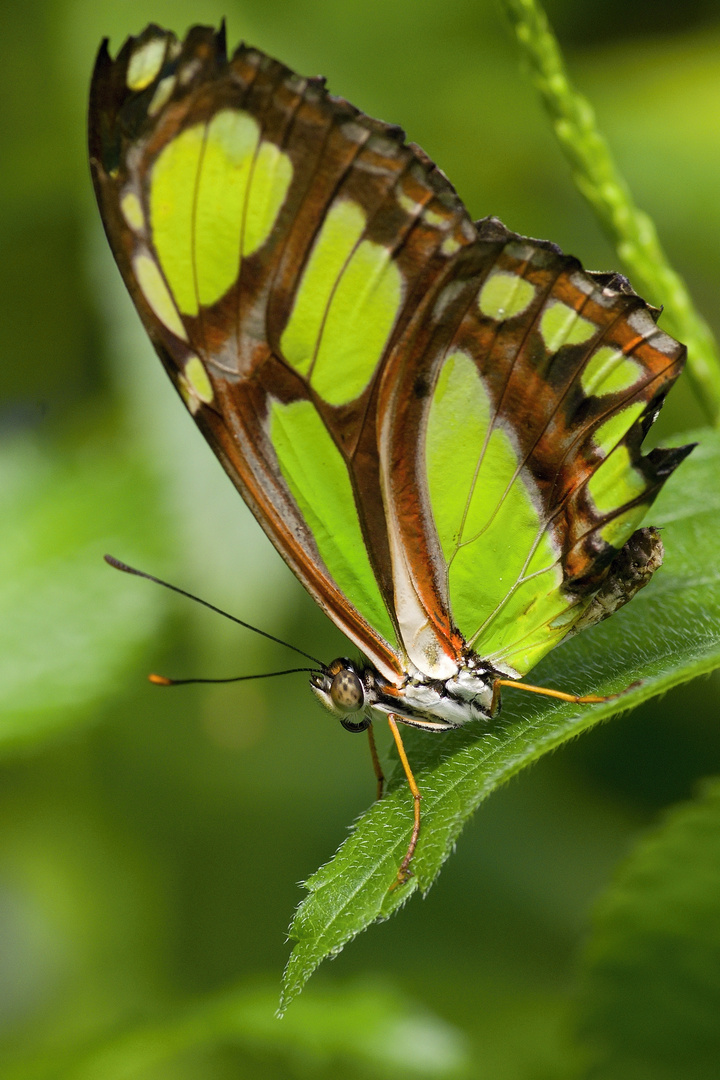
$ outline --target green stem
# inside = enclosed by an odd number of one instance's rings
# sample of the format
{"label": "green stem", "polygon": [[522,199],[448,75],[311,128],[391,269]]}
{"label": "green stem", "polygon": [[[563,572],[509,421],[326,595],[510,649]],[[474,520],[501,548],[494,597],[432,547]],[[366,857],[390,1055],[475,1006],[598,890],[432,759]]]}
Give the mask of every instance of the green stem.
{"label": "green stem", "polygon": [[650,217],[636,206],[626,183],[618,171],[607,143],[597,128],[593,107],[570,83],[558,42],[549,25],[546,14],[537,0],[499,0],[531,68],[534,82],[550,115],[557,138],[572,167],[574,182],[587,200],[614,244],[620,259],[634,284],[655,306],[664,306],[663,321],[665,329],[688,346],[687,372],[694,390],[709,419],[720,424],[720,356],[712,331],[693,304],[684,281],[670,266]]}

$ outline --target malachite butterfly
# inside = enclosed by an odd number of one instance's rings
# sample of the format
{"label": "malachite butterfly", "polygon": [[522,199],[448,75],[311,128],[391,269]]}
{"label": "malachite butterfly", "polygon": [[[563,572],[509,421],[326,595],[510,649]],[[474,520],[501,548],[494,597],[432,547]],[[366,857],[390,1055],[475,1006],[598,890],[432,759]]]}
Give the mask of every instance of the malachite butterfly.
{"label": "malachite butterfly", "polygon": [[98,55],[90,92],[89,143],[95,189],[111,249],[151,340],[188,409],[268,536],[316,601],[367,659],[359,663],[340,658],[312,675],[316,695],[351,730],[366,730],[379,716],[388,718],[415,798],[415,828],[397,880],[406,879],[419,828],[419,798],[396,722],[438,732],[496,714],[501,686],[521,679],[540,658],[569,635],[606,617],[633,596],[663,559],[657,531],[636,528],[665,481],[691,448],[656,449],[643,457],[640,444],[682,366],[685,349],[656,326],[657,315],[618,274],[589,273],[554,245],[513,234],[492,216],[474,223],[445,176],[398,128],[373,119],[326,91],[323,80],[299,76],[256,49],[241,46],[228,60],[223,32],[195,26],[183,42],[152,24],[111,59],[105,41]]}

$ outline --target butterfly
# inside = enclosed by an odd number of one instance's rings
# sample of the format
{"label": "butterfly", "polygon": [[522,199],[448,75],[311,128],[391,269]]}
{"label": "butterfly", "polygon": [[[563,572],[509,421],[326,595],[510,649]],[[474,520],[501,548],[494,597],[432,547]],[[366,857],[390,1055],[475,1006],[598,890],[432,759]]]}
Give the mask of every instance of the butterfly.
{"label": "butterfly", "polygon": [[228,59],[224,31],[195,26],[183,41],[152,24],[111,58],[105,40],[97,57],[90,95],[89,150],[95,191],[110,246],[146,330],[187,408],[267,535],[308,591],[365,659],[339,658],[311,673],[311,689],[349,731],[368,731],[380,789],[383,777],[372,736],[372,720],[387,718],[414,798],[413,832],[395,884],[407,880],[420,828],[420,795],[397,724],[438,732],[496,716],[502,686],[516,685],[578,703],[607,700],[528,686],[521,678],[560,641],[612,614],[646,584],[663,557],[658,531],[637,526],[661,487],[692,447],[641,452],[641,442],[683,365],[685,349],[656,326],[657,315],[619,274],[589,273],[553,244],[517,235],[492,216],[474,223],[444,173],[397,127],[372,119],[325,89],[324,79],[301,77],[260,51],[243,45]]}

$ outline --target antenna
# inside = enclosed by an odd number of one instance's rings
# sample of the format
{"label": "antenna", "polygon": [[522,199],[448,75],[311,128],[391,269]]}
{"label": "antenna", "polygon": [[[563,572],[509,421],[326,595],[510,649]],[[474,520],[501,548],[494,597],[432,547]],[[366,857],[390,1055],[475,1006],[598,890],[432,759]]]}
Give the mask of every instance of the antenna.
{"label": "antenna", "polygon": [[[104,558],[109,565],[120,571],[151,581],[192,600],[221,615],[239,625],[267,639],[290,649],[314,663],[317,667],[313,669],[292,669],[295,671],[326,670],[326,665],[315,657],[295,646],[234,616],[189,592],[152,575],[131,567],[110,555],[106,554]],[[262,676],[241,676],[236,679],[220,680],[169,680],[168,685],[176,685],[182,682],[209,682],[238,681],[245,678],[269,677]],[[151,681],[157,681],[165,685],[163,677],[151,677]],[[288,671],[269,674],[279,674],[292,673]]]}
{"label": "antenna", "polygon": [[153,673],[148,676],[148,680],[155,685],[172,686],[203,683],[208,684],[228,683],[273,677],[302,672],[318,673],[316,668],[295,668],[274,672],[223,678],[196,678],[174,679]]}

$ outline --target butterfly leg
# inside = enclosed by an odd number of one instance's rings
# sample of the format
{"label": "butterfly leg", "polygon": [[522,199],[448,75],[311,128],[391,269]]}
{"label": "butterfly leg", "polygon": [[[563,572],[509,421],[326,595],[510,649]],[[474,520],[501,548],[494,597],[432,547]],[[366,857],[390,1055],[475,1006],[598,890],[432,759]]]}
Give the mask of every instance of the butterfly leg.
{"label": "butterfly leg", "polygon": [[555,698],[564,701],[575,703],[601,703],[617,699],[640,684],[636,681],[618,693],[605,696],[592,695],[575,695],[560,691],[536,686],[519,681],[504,679],[497,679],[494,687],[493,704],[500,686],[513,686],[528,691]]}
{"label": "butterfly leg", "polygon": [[410,766],[398,728],[397,724],[392,714],[388,714],[388,720],[396,745],[397,749],[414,801],[414,821],[412,833],[408,848],[398,871],[396,880],[391,887],[391,890],[406,882],[411,875],[409,867],[415,851],[420,831],[420,807],[421,795]]}
{"label": "butterfly leg", "polygon": [[377,799],[380,800],[383,796],[385,779],[377,751],[372,722],[367,729],[371,758],[377,782]]}

